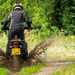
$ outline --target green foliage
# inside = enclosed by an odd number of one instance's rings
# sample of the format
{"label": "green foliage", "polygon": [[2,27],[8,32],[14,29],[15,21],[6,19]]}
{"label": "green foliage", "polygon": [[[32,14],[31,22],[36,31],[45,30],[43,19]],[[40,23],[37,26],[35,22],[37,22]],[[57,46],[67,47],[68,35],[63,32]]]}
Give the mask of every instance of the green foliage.
{"label": "green foliage", "polygon": [[[72,16],[73,13],[74,15],[75,11],[75,10],[71,8],[75,6],[74,1],[75,0],[69,0],[71,1],[65,0],[42,0],[44,1],[40,0],[21,0],[19,1],[23,4],[24,10],[28,13],[26,14],[32,18],[32,23],[33,27],[39,28],[40,26],[40,29],[36,29],[34,32],[34,29],[32,33],[37,33],[36,34],[37,35],[38,33],[38,37],[40,34],[40,38],[43,37],[48,37],[55,34],[58,34],[59,30],[63,29],[66,35],[67,34],[74,34],[75,32],[75,24],[74,22],[75,18],[73,17]],[[12,9],[15,2],[14,0],[0,0],[0,22],[5,18],[3,17],[7,16]],[[1,28],[1,24],[0,26]],[[36,35],[34,34],[32,34],[34,35]]]}
{"label": "green foliage", "polygon": [[66,34],[75,34],[75,21],[74,23],[75,17],[75,13],[74,15],[75,11],[75,8],[74,10],[75,6],[74,0],[67,1],[67,4],[65,6],[63,16],[63,20],[64,30]]}
{"label": "green foliage", "polygon": [[0,0],[0,4],[1,2],[0,7],[0,23],[4,18],[4,17],[8,15],[11,10],[12,6],[11,4],[11,0]]}

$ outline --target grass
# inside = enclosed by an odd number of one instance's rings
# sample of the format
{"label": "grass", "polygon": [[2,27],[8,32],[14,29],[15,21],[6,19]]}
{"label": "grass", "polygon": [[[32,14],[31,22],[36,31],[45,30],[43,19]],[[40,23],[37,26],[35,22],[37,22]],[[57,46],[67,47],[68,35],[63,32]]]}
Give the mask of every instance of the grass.
{"label": "grass", "polygon": [[70,36],[65,37],[64,40],[65,41],[64,44],[65,42],[64,46],[66,49],[67,50],[74,50],[75,48],[75,36],[71,35],[73,36],[68,35]]}
{"label": "grass", "polygon": [[3,33],[4,34],[0,34],[0,47],[5,53],[6,49],[7,41],[7,36]]}
{"label": "grass", "polygon": [[33,75],[31,74],[36,73],[40,71],[41,69],[42,68],[46,65],[42,64],[36,64],[34,65],[33,65],[29,67],[22,68],[22,70],[17,74],[20,75]]}
{"label": "grass", "polygon": [[9,71],[8,70],[4,68],[0,68],[0,75],[8,75],[9,73]]}
{"label": "grass", "polygon": [[[15,75],[33,75],[31,74],[36,73],[40,71],[42,67],[43,68],[45,65],[41,63],[37,63],[37,64],[27,67],[22,68],[20,72],[16,72],[18,73]],[[0,75],[10,75],[11,72],[7,69],[5,68],[0,68]]]}
{"label": "grass", "polygon": [[75,75],[75,64],[70,64],[72,65],[68,65],[62,68],[55,71],[52,75]]}

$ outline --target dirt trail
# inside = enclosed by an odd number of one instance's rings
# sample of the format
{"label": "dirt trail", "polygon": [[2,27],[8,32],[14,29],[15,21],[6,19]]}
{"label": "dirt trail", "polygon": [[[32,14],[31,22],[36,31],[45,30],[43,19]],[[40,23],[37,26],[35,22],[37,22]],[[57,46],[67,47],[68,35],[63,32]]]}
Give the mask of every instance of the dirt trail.
{"label": "dirt trail", "polygon": [[8,75],[18,75],[17,72],[12,72]]}
{"label": "dirt trail", "polygon": [[50,64],[48,63],[47,67],[46,67],[40,70],[42,71],[39,72],[31,75],[52,75],[52,73],[58,69],[68,65],[71,64],[75,64],[75,62],[51,62]]}

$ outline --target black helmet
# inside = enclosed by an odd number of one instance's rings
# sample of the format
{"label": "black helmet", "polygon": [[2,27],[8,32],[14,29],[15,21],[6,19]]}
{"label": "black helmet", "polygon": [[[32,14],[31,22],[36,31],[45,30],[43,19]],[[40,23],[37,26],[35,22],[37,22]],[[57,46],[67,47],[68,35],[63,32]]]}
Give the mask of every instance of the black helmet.
{"label": "black helmet", "polygon": [[15,4],[14,7],[14,9],[23,9],[22,4]]}

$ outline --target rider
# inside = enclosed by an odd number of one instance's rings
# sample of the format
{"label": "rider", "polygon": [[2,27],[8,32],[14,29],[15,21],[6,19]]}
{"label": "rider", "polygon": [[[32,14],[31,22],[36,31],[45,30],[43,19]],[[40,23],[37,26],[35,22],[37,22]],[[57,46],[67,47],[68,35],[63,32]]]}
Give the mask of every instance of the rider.
{"label": "rider", "polygon": [[[12,12],[10,14],[2,23],[4,25],[2,29],[5,30],[9,30],[8,33],[8,41],[6,53],[9,58],[11,52],[9,48],[9,44],[10,42],[14,37],[14,35],[18,35],[18,39],[19,38],[22,40],[24,40],[24,33],[25,25],[27,25],[29,29],[31,29],[31,25],[32,21],[31,22],[30,18],[27,17],[26,13],[25,13],[21,4],[16,3],[14,8]],[[23,44],[22,57],[26,59],[28,56],[27,45],[25,41],[22,42]]]}

